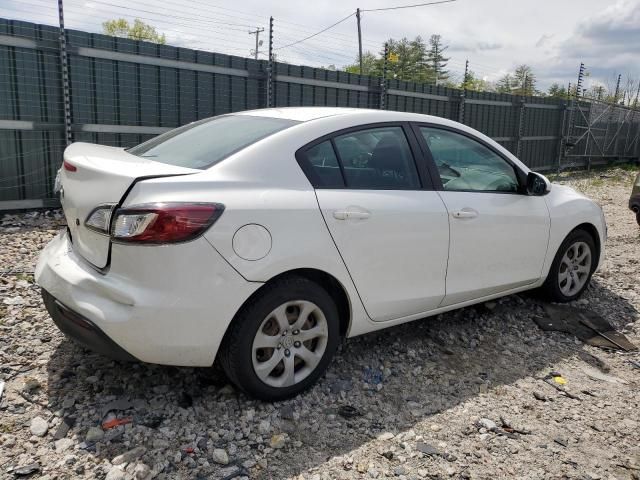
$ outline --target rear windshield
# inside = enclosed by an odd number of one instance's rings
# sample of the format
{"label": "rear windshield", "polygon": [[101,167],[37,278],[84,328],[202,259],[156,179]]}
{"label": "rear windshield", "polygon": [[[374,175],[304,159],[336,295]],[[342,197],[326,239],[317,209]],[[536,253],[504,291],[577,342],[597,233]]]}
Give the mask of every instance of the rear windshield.
{"label": "rear windshield", "polygon": [[266,137],[301,122],[286,119],[243,115],[225,115],[198,121],[172,130],[128,150],[129,153],[163,163],[184,167],[198,169],[205,169],[219,162],[230,155]]}

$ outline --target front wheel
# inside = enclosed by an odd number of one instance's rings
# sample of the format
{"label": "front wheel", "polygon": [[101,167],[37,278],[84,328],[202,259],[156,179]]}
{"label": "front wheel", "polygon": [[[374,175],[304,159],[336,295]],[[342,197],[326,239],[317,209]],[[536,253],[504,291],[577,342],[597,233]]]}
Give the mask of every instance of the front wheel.
{"label": "front wheel", "polygon": [[542,290],[549,300],[563,303],[572,301],[580,297],[589,284],[594,268],[596,260],[596,250],[594,241],[591,235],[582,229],[571,232],[561,245],[555,257]]}
{"label": "front wheel", "polygon": [[276,401],[296,395],[310,386],[325,372],[336,350],[339,340],[339,325],[338,312],[334,301],[322,287],[304,277],[287,277],[268,285],[240,311],[231,326],[222,347],[220,360],[226,374],[235,385],[250,395],[263,400]]}

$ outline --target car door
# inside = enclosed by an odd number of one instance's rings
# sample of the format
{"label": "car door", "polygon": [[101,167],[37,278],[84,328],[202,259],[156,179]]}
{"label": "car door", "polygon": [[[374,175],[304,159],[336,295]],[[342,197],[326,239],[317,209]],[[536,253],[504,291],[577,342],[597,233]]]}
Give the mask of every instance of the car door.
{"label": "car door", "polygon": [[503,292],[536,282],[540,278],[548,244],[550,219],[545,200],[539,196],[527,196],[522,184],[522,174],[512,162],[481,140],[465,132],[434,126],[416,126],[416,132],[431,161],[431,168],[449,215],[450,231],[450,244],[446,283],[446,293],[442,307]]}
{"label": "car door", "polygon": [[408,125],[385,124],[341,132],[329,138],[322,138],[297,153],[298,161],[314,186],[321,211],[329,231],[352,278],[369,316],[373,321],[383,321],[426,312],[438,307],[444,297],[446,267],[449,238],[447,211],[439,195],[432,188],[423,164],[419,168],[414,160],[420,149]]}

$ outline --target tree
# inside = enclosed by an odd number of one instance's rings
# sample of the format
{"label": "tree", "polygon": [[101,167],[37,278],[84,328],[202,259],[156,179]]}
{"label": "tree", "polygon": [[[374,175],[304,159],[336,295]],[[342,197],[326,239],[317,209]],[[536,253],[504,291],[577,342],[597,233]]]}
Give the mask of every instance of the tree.
{"label": "tree", "polygon": [[138,19],[135,19],[132,26],[126,19],[120,18],[118,19],[110,20],[103,23],[103,33],[107,35],[118,37],[127,38],[135,40],[143,40],[165,45],[166,41],[165,34],[159,34],[154,27],[145,23]]}
{"label": "tree", "polygon": [[530,96],[534,95],[536,92],[535,88],[536,78],[530,66],[523,64],[516,68],[514,75],[515,88],[512,93],[519,95]]}
{"label": "tree", "polygon": [[567,93],[567,88],[557,83],[553,83],[549,88],[547,93],[551,97],[555,98],[566,99],[568,98]]}
{"label": "tree", "polygon": [[471,91],[487,91],[491,89],[487,81],[481,78],[476,77],[476,74],[472,71],[468,71],[466,76],[461,83],[458,88]]}
{"label": "tree", "polygon": [[429,42],[430,48],[426,55],[428,64],[430,67],[433,77],[433,82],[436,86],[440,82],[446,81],[449,77],[449,72],[445,69],[450,58],[444,57],[443,53],[449,48],[443,44],[442,39],[440,35],[431,35]]}
{"label": "tree", "polygon": [[508,73],[499,79],[495,90],[499,93],[504,93],[511,94],[513,89],[515,86],[515,81],[511,74]]}
{"label": "tree", "polygon": [[[376,76],[381,76],[382,68],[382,60],[378,58],[375,54],[369,51],[363,52],[363,74],[367,75]],[[360,73],[359,59],[357,57],[354,64],[345,66],[345,71],[358,74]]]}

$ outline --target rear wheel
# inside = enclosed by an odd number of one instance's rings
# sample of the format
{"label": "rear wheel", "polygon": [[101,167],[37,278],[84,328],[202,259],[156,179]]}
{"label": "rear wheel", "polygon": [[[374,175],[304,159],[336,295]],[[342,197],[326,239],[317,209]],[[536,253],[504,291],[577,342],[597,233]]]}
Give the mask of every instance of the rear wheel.
{"label": "rear wheel", "polygon": [[264,400],[275,401],[293,396],[311,386],[326,370],[336,350],[339,340],[339,325],[338,312],[334,301],[322,287],[303,277],[291,276],[267,286],[239,312],[225,338],[221,352],[221,363],[229,379],[237,386],[250,395]]}
{"label": "rear wheel", "polygon": [[549,300],[559,302],[569,302],[578,298],[588,286],[593,272],[596,260],[596,250],[594,241],[591,235],[583,230],[575,230],[569,234],[560,247],[555,257],[546,280],[542,288],[545,295]]}

